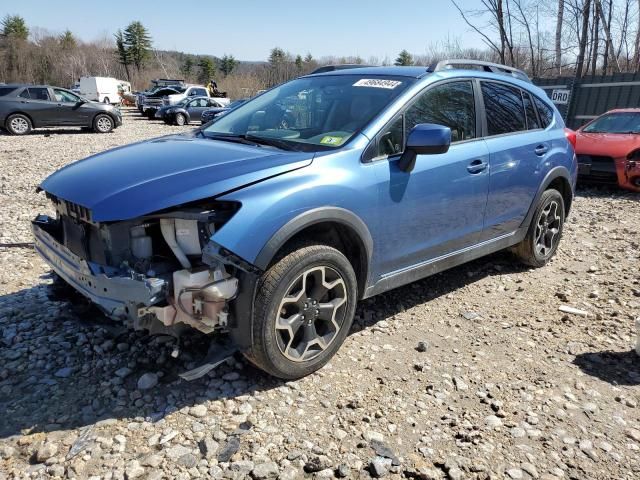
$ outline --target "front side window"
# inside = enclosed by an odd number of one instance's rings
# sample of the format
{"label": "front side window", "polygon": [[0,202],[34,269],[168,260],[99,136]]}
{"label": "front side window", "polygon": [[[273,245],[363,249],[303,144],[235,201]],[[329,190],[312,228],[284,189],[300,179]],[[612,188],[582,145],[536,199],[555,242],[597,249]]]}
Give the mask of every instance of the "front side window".
{"label": "front side window", "polygon": [[33,99],[34,100],[38,100],[49,101],[50,99],[49,95],[48,90],[47,88],[39,87],[29,87],[28,90],[29,98]]}
{"label": "front side window", "polygon": [[633,112],[615,112],[603,115],[584,127],[583,132],[588,133],[600,133],[623,134],[635,134],[640,133],[640,114]]}
{"label": "front side window", "polygon": [[80,97],[63,90],[58,89],[54,89],[54,93],[56,101],[66,103],[76,103],[80,101]]}
{"label": "front side window", "polygon": [[489,136],[505,134],[522,131],[526,130],[526,125],[524,107],[522,97],[519,89],[500,83],[482,81],[481,86],[484,101],[488,131]]}
{"label": "front side window", "polygon": [[417,101],[406,110],[406,128],[407,134],[415,125],[425,123],[437,124],[449,127],[452,133],[452,142],[472,139],[476,137],[476,123],[475,104],[473,92],[473,86],[471,81],[459,81],[446,83],[429,89],[419,97]]}
{"label": "front side window", "polygon": [[269,141],[286,149],[310,151],[317,151],[338,148],[346,143],[414,82],[414,78],[389,76],[368,76],[349,74],[337,74],[305,77],[283,84],[249,101],[220,117],[202,132],[206,136],[233,141],[232,137],[240,137],[245,140],[251,139],[257,143]]}
{"label": "front side window", "polygon": [[377,156],[379,157],[390,156],[402,153],[404,150],[404,118],[402,115],[386,126],[378,136],[378,147]]}

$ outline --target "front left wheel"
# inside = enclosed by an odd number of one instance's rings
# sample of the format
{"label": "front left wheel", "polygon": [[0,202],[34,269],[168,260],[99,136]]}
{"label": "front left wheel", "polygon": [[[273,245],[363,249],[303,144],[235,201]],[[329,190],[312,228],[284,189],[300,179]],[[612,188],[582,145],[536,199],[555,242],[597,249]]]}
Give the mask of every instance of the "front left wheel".
{"label": "front left wheel", "polygon": [[32,128],[32,124],[30,119],[26,115],[20,114],[13,114],[8,117],[6,121],[6,127],[9,132],[14,135],[25,135],[31,132]]}
{"label": "front left wheel", "polygon": [[179,126],[184,126],[187,122],[186,116],[185,115],[181,113],[177,113],[174,120],[175,124]]}
{"label": "front left wheel", "polygon": [[245,354],[252,363],[274,376],[285,379],[296,379],[307,375],[321,368],[334,356],[348,334],[352,324],[357,301],[357,281],[353,268],[347,258],[339,250],[323,245],[311,245],[293,251],[274,264],[260,279],[254,305],[253,326],[253,346]]}
{"label": "front left wheel", "polygon": [[93,128],[96,133],[108,133],[112,131],[115,125],[113,119],[109,115],[103,114],[98,114],[94,120]]}

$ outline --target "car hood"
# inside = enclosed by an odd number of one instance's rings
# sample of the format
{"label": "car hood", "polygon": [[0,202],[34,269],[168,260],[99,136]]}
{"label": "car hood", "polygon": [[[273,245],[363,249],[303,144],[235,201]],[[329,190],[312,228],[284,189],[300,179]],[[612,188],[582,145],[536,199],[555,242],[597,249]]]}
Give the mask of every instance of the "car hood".
{"label": "car hood", "polygon": [[625,157],[631,152],[640,148],[640,135],[636,134],[618,134],[596,133],[587,133],[578,131],[577,136],[576,153],[606,156],[615,158],[620,157]]}
{"label": "car hood", "polygon": [[310,165],[314,153],[281,151],[272,148],[246,145],[182,135],[174,135],[121,147],[95,155],[69,165],[52,174],[41,183],[41,189],[57,197],[90,209],[93,220],[97,222],[124,220],[130,219],[189,202],[217,196],[232,190]]}

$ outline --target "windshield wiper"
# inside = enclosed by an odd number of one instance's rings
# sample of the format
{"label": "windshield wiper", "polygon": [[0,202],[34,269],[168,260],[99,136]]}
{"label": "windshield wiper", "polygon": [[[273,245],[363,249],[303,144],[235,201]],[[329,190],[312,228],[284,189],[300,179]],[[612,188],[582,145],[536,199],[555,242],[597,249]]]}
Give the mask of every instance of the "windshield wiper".
{"label": "windshield wiper", "polygon": [[252,141],[246,138],[246,135],[221,134],[208,135],[201,131],[202,135],[206,138],[214,140],[225,141],[242,144],[256,146],[262,146],[258,142]]}
{"label": "windshield wiper", "polygon": [[284,140],[270,137],[264,137],[250,134],[246,134],[242,136],[242,137],[248,140],[261,144],[275,147],[280,149],[289,151],[296,150],[290,143]]}

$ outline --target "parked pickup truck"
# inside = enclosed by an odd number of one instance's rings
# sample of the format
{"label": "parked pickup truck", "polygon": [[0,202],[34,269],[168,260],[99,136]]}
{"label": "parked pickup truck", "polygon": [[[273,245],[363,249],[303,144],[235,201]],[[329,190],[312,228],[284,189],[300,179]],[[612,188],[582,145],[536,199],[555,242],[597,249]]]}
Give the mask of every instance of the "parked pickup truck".
{"label": "parked pickup truck", "polygon": [[[163,98],[163,105],[166,106],[175,105],[186,98],[191,97],[210,97],[208,89],[200,85],[189,85],[184,91],[177,93],[168,95]],[[227,106],[230,102],[230,99],[225,97],[216,97],[216,101],[223,106]]]}

